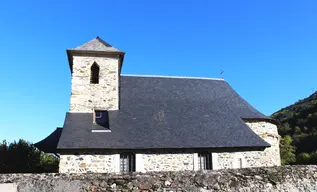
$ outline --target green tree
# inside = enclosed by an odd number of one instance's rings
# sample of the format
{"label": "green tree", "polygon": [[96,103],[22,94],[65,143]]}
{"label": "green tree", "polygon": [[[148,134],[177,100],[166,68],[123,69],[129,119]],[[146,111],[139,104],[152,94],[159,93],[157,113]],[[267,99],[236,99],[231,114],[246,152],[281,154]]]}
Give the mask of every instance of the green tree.
{"label": "green tree", "polygon": [[17,142],[15,141],[9,144],[5,140],[0,146],[0,173],[25,173],[48,172],[57,172],[58,168],[58,158],[53,155],[49,154],[45,154],[39,150],[31,144],[21,139]]}
{"label": "green tree", "polygon": [[[279,121],[281,124],[279,127],[279,134],[285,139],[280,141],[282,142],[280,146],[282,162],[286,164],[317,164],[317,145],[316,141],[317,137],[317,91],[308,97],[282,109],[274,113],[271,117]],[[286,138],[286,135],[291,135],[292,141],[290,143],[290,138]],[[294,162],[294,154],[296,155],[296,162]],[[310,156],[310,160],[308,159],[308,155]],[[290,149],[290,151],[286,150]]]}
{"label": "green tree", "polygon": [[290,125],[287,123],[285,123],[279,126],[279,134],[283,136],[288,134],[291,130]]}
{"label": "green tree", "polygon": [[297,159],[297,162],[295,163],[302,164],[310,164],[311,160],[311,158],[310,154],[303,152],[299,154],[296,159]]}
{"label": "green tree", "polygon": [[317,164],[317,150],[315,152],[314,150],[311,154],[310,152],[311,160],[311,164]]}
{"label": "green tree", "polygon": [[5,139],[2,143],[1,145],[0,143],[0,173],[5,171],[6,170],[8,165],[7,166],[6,156],[8,149],[7,143]]}
{"label": "green tree", "polygon": [[292,163],[296,162],[295,149],[295,147],[291,145],[293,140],[292,141],[292,137],[288,135],[285,136],[285,137],[281,139],[280,146],[281,163],[284,165],[289,164],[294,164]]}
{"label": "green tree", "polygon": [[57,172],[59,167],[59,161],[58,157],[54,156],[56,155],[50,154],[46,154],[42,152],[41,151],[40,162],[41,172]]}

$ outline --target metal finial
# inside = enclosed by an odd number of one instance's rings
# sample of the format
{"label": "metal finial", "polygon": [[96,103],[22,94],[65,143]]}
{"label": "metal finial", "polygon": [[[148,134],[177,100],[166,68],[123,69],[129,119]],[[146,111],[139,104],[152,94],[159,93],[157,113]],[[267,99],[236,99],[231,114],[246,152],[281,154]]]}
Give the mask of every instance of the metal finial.
{"label": "metal finial", "polygon": [[224,71],[222,69],[221,70],[220,74],[222,79],[224,79],[224,75],[223,77]]}

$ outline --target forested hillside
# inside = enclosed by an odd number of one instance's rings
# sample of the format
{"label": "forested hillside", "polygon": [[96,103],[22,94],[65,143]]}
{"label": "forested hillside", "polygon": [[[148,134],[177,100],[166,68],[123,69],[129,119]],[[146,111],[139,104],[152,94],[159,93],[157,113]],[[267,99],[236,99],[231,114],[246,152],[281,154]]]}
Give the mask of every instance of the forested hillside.
{"label": "forested hillside", "polygon": [[316,92],[310,96],[276,112],[271,116],[281,122],[281,124],[279,127],[279,133],[282,137],[281,144],[281,154],[282,160],[284,164],[317,164],[317,92]]}

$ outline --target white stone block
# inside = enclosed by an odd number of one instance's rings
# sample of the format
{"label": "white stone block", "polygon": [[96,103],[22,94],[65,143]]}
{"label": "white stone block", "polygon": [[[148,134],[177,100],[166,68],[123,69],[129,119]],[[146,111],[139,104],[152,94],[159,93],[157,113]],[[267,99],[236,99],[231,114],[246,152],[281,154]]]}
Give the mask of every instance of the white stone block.
{"label": "white stone block", "polygon": [[145,172],[144,167],[143,154],[136,154],[135,157],[136,161],[135,159],[136,163],[136,172]]}
{"label": "white stone block", "polygon": [[17,192],[17,184],[13,183],[7,183],[3,184],[0,184],[0,192]]}
{"label": "white stone block", "polygon": [[198,153],[194,153],[193,156],[193,170],[197,171],[199,169],[198,162]]}

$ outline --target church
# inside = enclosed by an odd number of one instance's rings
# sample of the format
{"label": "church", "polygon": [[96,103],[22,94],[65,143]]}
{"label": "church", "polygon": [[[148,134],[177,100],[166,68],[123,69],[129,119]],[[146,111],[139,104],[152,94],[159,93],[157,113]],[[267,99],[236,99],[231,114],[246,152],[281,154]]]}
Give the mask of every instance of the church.
{"label": "church", "polygon": [[66,113],[63,127],[57,129],[41,141],[35,144],[37,148],[45,152],[58,154],[60,158],[59,173],[86,173],[90,172],[103,173],[164,171],[206,170],[234,168],[277,166],[281,165],[279,147],[280,137],[277,130],[277,121],[261,113],[244,100],[224,79],[210,78],[168,76],[134,75],[121,74],[125,53],[115,48],[98,37],[82,45],[72,49],[67,49],[67,53],[71,76],[71,91],[69,112]]}

